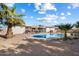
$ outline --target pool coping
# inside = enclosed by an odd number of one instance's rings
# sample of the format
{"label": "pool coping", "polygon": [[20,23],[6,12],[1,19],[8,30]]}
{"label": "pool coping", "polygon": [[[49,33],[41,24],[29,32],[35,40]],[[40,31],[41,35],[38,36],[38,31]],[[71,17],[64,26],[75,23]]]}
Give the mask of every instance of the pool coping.
{"label": "pool coping", "polygon": [[38,38],[30,36],[30,37],[27,38],[32,39],[43,40],[54,40],[63,39],[61,38],[56,38],[52,37],[48,38]]}
{"label": "pool coping", "polygon": [[[54,40],[58,39],[62,39],[64,37],[56,37],[44,38],[39,38],[33,37],[33,35],[37,35],[38,34],[34,34],[32,35],[28,38],[35,39],[43,40],[41,39],[45,40],[49,40],[56,39]],[[41,32],[40,34],[42,34]]]}

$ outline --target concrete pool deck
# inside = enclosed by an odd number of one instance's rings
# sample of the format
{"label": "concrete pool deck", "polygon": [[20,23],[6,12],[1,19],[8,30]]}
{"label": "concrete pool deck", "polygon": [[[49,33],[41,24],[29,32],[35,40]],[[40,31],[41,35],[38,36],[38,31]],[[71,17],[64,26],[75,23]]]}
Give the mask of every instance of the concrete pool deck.
{"label": "concrete pool deck", "polygon": [[17,34],[19,35],[15,35],[13,38],[7,39],[0,37],[0,55],[5,55],[12,56],[10,55],[21,56],[79,56],[79,39],[75,40],[61,41],[57,40],[59,41],[47,41],[34,39],[28,38],[26,38],[30,36],[31,35],[23,34]]}

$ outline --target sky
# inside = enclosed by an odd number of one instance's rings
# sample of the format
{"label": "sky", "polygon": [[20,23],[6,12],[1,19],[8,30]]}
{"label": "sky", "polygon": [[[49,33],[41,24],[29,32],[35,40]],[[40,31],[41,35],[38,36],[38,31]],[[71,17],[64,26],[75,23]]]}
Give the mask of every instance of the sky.
{"label": "sky", "polygon": [[11,7],[16,6],[16,12],[18,13],[22,13],[26,15],[23,17],[24,22],[25,20],[26,25],[31,26],[36,26],[40,25],[47,26],[51,26],[64,23],[71,23],[72,24],[78,21],[79,21],[79,3],[6,3],[7,6]]}

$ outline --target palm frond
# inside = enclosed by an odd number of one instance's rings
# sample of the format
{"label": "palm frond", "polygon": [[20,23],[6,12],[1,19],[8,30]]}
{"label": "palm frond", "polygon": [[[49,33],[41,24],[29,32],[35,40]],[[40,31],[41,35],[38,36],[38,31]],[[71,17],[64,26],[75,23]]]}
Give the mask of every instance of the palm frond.
{"label": "palm frond", "polygon": [[75,25],[76,28],[79,28],[79,21],[77,21]]}
{"label": "palm frond", "polygon": [[16,17],[22,17],[26,15],[23,14],[16,14]]}
{"label": "palm frond", "polygon": [[4,10],[10,9],[8,7],[8,5],[7,7],[4,3],[0,3],[1,8]]}
{"label": "palm frond", "polygon": [[0,16],[1,14],[0,18],[3,18],[7,21],[5,23],[6,25],[11,24],[13,26],[21,26],[25,25],[25,23],[22,18],[22,17],[26,15],[22,14],[17,14],[16,11],[16,7],[14,5],[14,7],[10,9],[9,7],[2,3],[0,3],[0,5],[3,11],[0,11]]}
{"label": "palm frond", "polygon": [[70,24],[62,24],[58,26],[60,28],[58,29],[64,30],[68,30],[72,28],[74,26]]}

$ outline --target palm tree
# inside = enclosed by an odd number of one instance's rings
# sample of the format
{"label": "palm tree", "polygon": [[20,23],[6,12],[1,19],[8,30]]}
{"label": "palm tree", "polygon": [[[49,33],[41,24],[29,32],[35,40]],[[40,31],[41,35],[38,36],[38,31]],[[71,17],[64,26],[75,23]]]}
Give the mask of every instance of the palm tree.
{"label": "palm tree", "polygon": [[58,28],[63,31],[64,31],[64,40],[67,40],[67,31],[71,29],[72,29],[73,25],[69,24],[60,24],[62,25],[58,25]]}
{"label": "palm tree", "polygon": [[79,28],[79,21],[77,21],[75,25],[76,28]]}
{"label": "palm tree", "polygon": [[22,16],[25,16],[21,14],[17,14],[16,11],[16,7],[10,8],[4,4],[2,2],[0,5],[2,9],[0,13],[1,15],[0,20],[4,20],[5,18],[5,22],[2,22],[6,24],[4,25],[7,25],[7,30],[6,37],[8,38],[13,36],[12,27],[15,26],[24,26],[25,24],[22,18]]}

